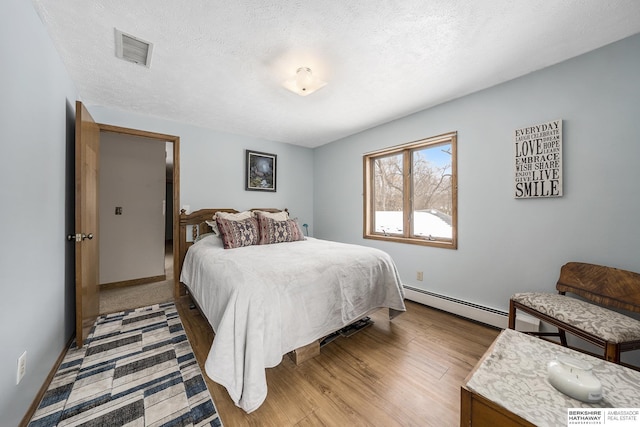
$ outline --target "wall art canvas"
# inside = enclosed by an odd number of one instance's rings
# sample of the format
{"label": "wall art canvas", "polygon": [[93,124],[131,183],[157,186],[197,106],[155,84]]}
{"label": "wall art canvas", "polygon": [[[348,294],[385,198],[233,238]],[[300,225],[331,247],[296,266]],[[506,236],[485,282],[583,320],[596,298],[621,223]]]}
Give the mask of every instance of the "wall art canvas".
{"label": "wall art canvas", "polygon": [[250,150],[246,150],[246,190],[259,191],[267,191],[276,192],[277,155],[254,151]]}
{"label": "wall art canvas", "polygon": [[561,197],[563,193],[562,178],[562,120],[555,120],[550,122],[525,127],[515,130],[514,141],[515,154],[514,159],[514,195],[515,199],[524,198]]}

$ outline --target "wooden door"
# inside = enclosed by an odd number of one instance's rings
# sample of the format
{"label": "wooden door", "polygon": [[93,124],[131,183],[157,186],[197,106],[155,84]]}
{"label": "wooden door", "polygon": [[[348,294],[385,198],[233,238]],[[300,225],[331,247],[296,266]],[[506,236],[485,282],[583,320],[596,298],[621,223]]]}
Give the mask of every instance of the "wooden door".
{"label": "wooden door", "polygon": [[78,347],[82,347],[99,313],[99,299],[98,202],[98,181],[100,129],[87,110],[81,102],[77,100],[76,104],[75,143],[75,203],[76,286],[76,343]]}

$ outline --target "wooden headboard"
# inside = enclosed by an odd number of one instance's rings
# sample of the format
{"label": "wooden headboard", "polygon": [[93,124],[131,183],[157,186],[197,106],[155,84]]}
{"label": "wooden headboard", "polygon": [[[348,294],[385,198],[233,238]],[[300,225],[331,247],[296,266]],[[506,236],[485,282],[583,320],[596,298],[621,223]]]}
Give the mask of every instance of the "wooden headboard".
{"label": "wooden headboard", "polygon": [[[186,294],[186,288],[179,280],[180,273],[187,251],[197,236],[210,231],[210,227],[204,222],[208,220],[212,220],[215,213],[219,212],[238,213],[238,210],[230,208],[215,208],[213,209],[201,209],[188,214],[184,209],[180,211],[179,220],[178,265],[173,267],[176,268],[175,278],[176,276],[174,294],[177,297]],[[258,211],[275,212],[288,211],[287,209],[267,208],[252,208],[251,211]],[[187,239],[187,227],[192,226],[191,238]]]}

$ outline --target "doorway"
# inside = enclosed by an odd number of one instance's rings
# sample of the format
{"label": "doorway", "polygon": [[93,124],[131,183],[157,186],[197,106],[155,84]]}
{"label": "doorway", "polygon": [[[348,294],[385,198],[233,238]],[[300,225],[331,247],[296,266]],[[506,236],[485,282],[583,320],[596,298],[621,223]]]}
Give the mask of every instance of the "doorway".
{"label": "doorway", "polygon": [[[121,157],[128,163],[129,170],[134,169],[142,175],[138,178],[129,171],[129,183],[144,178],[147,153],[152,153],[156,162],[154,175],[153,194],[149,194],[155,201],[148,202],[146,211],[149,212],[148,203],[154,203],[153,216],[148,222],[163,222],[151,230],[147,228],[145,213],[137,212],[138,217],[134,217],[137,203],[135,192],[128,193],[129,201],[118,202],[113,196],[101,209],[101,216],[105,217],[106,229],[118,229],[118,220],[128,220],[128,230],[123,230],[119,239],[115,239],[111,236],[106,251],[107,266],[113,273],[101,274],[100,314],[129,309],[173,299],[174,280],[179,273],[172,268],[177,258],[177,249],[173,244],[178,229],[177,225],[179,200],[179,137],[109,125],[99,124],[102,139],[109,141],[118,141],[118,145],[124,150],[131,148],[135,154]],[[151,240],[150,244],[154,247],[151,264],[144,272],[153,271],[153,273],[140,275],[139,264],[148,264],[149,260],[145,260],[146,250],[139,250],[139,240]],[[160,178],[164,182],[158,183],[157,166],[158,154],[164,159],[165,168]],[[125,271],[117,266],[120,261],[131,270]],[[142,146],[152,149],[150,151],[139,153]],[[159,219],[156,213],[160,214],[160,202],[164,215]],[[117,166],[116,170],[123,175],[128,174]],[[132,258],[136,259],[136,263],[128,263],[124,261]],[[127,195],[128,191],[122,189],[116,193]],[[118,246],[118,240],[129,243]],[[100,221],[102,229],[103,221],[101,217]],[[163,254],[156,253],[159,249]],[[153,246],[155,241],[158,246]]]}

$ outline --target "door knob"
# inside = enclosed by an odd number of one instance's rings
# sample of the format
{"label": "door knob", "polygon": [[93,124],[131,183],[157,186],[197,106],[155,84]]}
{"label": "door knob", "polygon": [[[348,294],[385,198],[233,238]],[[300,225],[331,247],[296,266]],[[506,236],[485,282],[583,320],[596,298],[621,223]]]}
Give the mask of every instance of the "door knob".
{"label": "door knob", "polygon": [[83,234],[71,234],[67,235],[67,240],[70,241],[74,241],[79,242],[83,240],[89,239],[89,240],[93,239],[94,235],[91,233],[87,234],[81,233]]}

